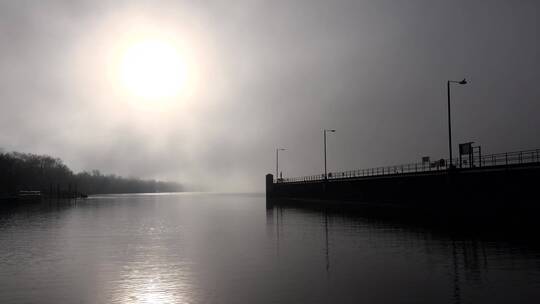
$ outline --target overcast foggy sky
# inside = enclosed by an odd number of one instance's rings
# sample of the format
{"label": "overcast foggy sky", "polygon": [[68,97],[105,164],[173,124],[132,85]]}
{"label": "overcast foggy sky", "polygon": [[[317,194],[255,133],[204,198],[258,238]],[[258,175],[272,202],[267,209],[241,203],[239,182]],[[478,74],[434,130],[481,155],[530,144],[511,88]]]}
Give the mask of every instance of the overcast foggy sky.
{"label": "overcast foggy sky", "polygon": [[[97,169],[107,173],[178,181],[215,190],[262,190],[265,173],[274,172],[276,146],[287,148],[280,158],[284,176],[319,174],[323,169],[322,128],[338,129],[328,137],[329,171],[345,170],[417,161],[425,154],[435,159],[447,157],[446,80],[468,78],[468,86],[454,86],[452,91],[453,143],[473,141],[481,144],[485,154],[540,147],[540,120],[539,1],[383,1],[379,0],[329,1],[2,1],[0,5],[0,145],[3,150],[50,154],[61,158],[75,171]],[[123,30],[137,28],[139,23],[176,35],[197,52],[197,65],[201,65],[200,88],[192,97],[178,98],[177,105],[166,110],[144,110],[123,101],[106,78],[107,63],[103,57],[109,46],[121,37]]]}

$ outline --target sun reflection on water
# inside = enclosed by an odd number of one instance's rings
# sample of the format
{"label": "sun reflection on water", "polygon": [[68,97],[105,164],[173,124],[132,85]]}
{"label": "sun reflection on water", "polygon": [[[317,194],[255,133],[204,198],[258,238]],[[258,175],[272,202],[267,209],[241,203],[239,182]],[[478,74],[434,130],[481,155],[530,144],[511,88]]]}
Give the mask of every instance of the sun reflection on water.
{"label": "sun reflection on water", "polygon": [[192,294],[192,286],[184,281],[186,278],[177,267],[172,267],[168,270],[165,270],[161,267],[143,267],[142,270],[131,269],[129,273],[125,274],[119,283],[118,294],[113,301],[113,303],[147,304],[193,303]]}

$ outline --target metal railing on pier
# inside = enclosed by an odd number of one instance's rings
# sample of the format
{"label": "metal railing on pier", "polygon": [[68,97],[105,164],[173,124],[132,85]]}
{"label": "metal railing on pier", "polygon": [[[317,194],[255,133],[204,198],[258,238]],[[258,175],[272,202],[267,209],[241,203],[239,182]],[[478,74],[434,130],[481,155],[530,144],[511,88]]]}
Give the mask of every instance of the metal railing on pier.
{"label": "metal railing on pier", "polygon": [[[423,162],[373,168],[352,170],[328,173],[327,180],[368,177],[414,173],[420,173],[441,171],[445,171],[449,169],[449,162],[447,158],[432,162]],[[455,169],[469,169],[485,167],[493,167],[510,166],[524,164],[540,163],[540,148],[534,150],[530,150],[484,155],[476,155],[469,157],[460,159],[460,158],[453,159],[452,164]],[[277,183],[288,183],[301,182],[320,181],[325,179],[324,174],[287,178],[280,178],[274,181]]]}

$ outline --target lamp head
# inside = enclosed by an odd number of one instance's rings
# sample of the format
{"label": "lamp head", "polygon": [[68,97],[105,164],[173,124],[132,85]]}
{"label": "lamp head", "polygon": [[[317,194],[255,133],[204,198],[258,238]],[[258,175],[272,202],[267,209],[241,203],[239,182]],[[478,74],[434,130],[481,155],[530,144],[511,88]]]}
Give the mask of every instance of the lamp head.
{"label": "lamp head", "polygon": [[462,85],[467,84],[467,82],[465,78],[463,80],[458,83]]}

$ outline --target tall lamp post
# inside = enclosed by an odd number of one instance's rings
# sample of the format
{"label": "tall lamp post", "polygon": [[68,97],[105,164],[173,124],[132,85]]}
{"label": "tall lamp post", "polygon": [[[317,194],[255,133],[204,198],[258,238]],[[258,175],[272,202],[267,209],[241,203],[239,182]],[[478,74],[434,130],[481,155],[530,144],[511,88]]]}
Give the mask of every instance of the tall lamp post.
{"label": "tall lamp post", "polygon": [[327,180],[327,153],[326,136],[327,132],[336,132],[336,130],[332,129],[324,129],[324,166],[324,179]]}
{"label": "tall lamp post", "polygon": [[287,149],[281,148],[276,148],[276,180],[278,180],[279,176],[278,177],[279,167],[279,151],[284,151]]}
{"label": "tall lamp post", "polygon": [[452,169],[452,157],[453,159],[452,150],[452,146],[451,125],[451,118],[450,97],[450,84],[453,83],[463,85],[467,84],[467,82],[465,78],[463,80],[459,81],[448,80],[447,83],[447,92],[448,112],[448,131],[449,135],[448,139],[449,145],[449,169]]}

